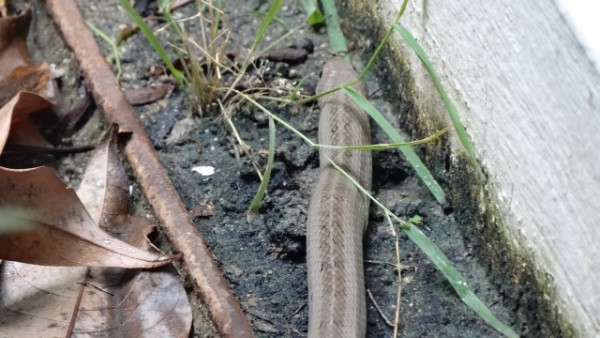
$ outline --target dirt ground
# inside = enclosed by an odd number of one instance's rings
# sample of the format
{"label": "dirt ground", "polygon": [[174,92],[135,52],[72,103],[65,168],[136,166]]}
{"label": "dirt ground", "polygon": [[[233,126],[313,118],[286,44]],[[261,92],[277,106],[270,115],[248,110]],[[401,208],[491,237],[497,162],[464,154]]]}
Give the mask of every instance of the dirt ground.
{"label": "dirt ground", "polygon": [[[251,106],[243,104],[236,109],[233,121],[242,138],[253,150],[252,154],[238,156],[235,139],[221,117],[214,112],[201,117],[193,115],[189,100],[182,91],[176,90],[164,99],[135,109],[189,211],[208,201],[214,206],[214,216],[195,218],[195,225],[212,251],[232,290],[241,303],[258,337],[303,337],[307,331],[306,229],[305,224],[309,198],[317,177],[318,156],[315,150],[282,126],[278,125],[275,164],[267,194],[258,213],[249,223],[246,219],[246,212],[260,182],[253,164],[263,167],[267,161],[257,151],[268,148],[267,117]],[[374,152],[373,195],[401,217],[409,217],[417,214],[423,217],[422,229],[447,255],[477,294],[498,318],[524,336],[537,337],[535,323],[529,323],[514,299],[506,298],[474,253],[471,241],[461,230],[468,226],[454,216],[459,205],[439,205],[397,151]],[[445,279],[415,245],[401,234],[402,277],[401,320],[401,337],[497,337],[501,336],[461,302]],[[385,315],[393,319],[396,301],[397,274],[394,268],[395,257],[394,240],[382,212],[372,205],[369,226],[364,238],[366,286]],[[308,92],[314,91],[323,64],[330,56],[327,37],[323,29],[303,27],[279,46],[300,45],[310,41],[314,44],[314,51],[305,62],[295,65],[270,63],[262,69],[266,85],[274,87],[276,82],[294,84],[305,77],[303,88]],[[232,32],[229,51],[242,53],[252,44],[262,16],[255,13],[268,11],[269,2],[253,0],[240,3],[225,1],[226,25]],[[149,84],[151,67],[160,64],[159,58],[140,33],[125,41],[121,49],[124,71],[121,83],[123,88],[139,88]],[[66,89],[79,86],[75,62],[60,46],[50,23],[44,16],[42,4],[36,3],[36,37],[32,42],[48,62],[70,68],[62,84]],[[92,2],[78,1],[83,15],[110,36],[116,36],[120,29],[132,21],[111,1]],[[285,107],[264,103],[271,109],[315,141],[319,110],[317,106]],[[65,140],[67,144],[88,144],[96,140],[104,126],[99,112],[91,110],[86,123],[74,136]],[[88,155],[83,154],[57,158],[54,164],[75,186]],[[386,324],[372,300],[368,300],[368,337],[391,337],[393,329]],[[367,80],[373,102],[394,121],[399,121],[393,110],[400,104],[386,102],[379,89],[385,86],[378,76],[371,74]],[[278,16],[290,27],[299,26],[306,17],[298,1],[285,3]],[[210,325],[202,322],[202,310],[196,310],[194,337],[213,337]],[[285,33],[283,25],[274,24],[265,37],[266,44]],[[216,170],[214,175],[205,177],[191,170],[195,166],[213,166]],[[388,142],[381,131],[373,129],[375,143]],[[181,17],[192,15],[195,8],[193,4],[178,12]],[[360,49],[353,57],[355,66],[362,68]],[[98,40],[107,56],[111,51],[107,44]],[[139,188],[131,182],[142,204]],[[37,159],[29,159],[25,165],[35,164]],[[142,206],[139,213],[150,212]],[[511,293],[519,295],[528,291]]]}

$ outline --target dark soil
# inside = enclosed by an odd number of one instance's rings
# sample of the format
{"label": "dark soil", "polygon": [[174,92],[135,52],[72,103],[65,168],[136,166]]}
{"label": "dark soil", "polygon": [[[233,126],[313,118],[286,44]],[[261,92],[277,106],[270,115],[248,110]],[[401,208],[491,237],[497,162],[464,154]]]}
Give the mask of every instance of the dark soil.
{"label": "dark soil", "polygon": [[[240,154],[236,139],[217,112],[208,112],[202,118],[196,115],[185,92],[177,89],[165,99],[135,108],[189,211],[208,202],[214,206],[214,216],[195,218],[196,227],[211,249],[233,291],[241,303],[259,337],[300,337],[306,335],[308,315],[307,299],[305,226],[309,197],[317,179],[318,153],[280,124],[277,128],[277,142],[274,167],[266,198],[250,223],[246,218],[246,212],[260,182],[255,167],[263,168],[267,161],[258,151],[268,148],[268,125],[266,117],[250,104],[241,104],[235,110],[233,121],[243,140],[253,148],[250,154]],[[507,304],[514,304],[514,300],[505,299],[473,253],[470,241],[461,231],[466,225],[456,218],[452,210],[461,206],[439,205],[397,151],[374,152],[373,195],[401,217],[423,216],[422,230],[437,244],[464,275],[468,283],[498,318],[522,334],[528,325]],[[400,337],[497,337],[501,336],[461,302],[449,284],[428,259],[400,232],[403,290],[401,300]],[[366,286],[385,315],[393,321],[398,277],[394,267],[395,257],[394,241],[389,225],[378,208],[371,206],[369,226],[364,238]],[[275,48],[314,42],[314,52],[300,64],[268,63],[261,67],[265,81],[262,85],[275,88],[275,82],[294,85],[302,78],[305,92],[313,92],[323,64],[330,56],[327,37],[322,28],[316,30],[305,26]],[[270,5],[263,1],[225,2],[226,24],[231,30],[230,51],[241,54],[251,46],[262,17]],[[123,88],[139,88],[154,82],[150,69],[161,64],[160,59],[141,34],[135,34],[120,47],[124,70],[121,82]],[[84,16],[110,36],[115,37],[123,26],[131,24],[131,20],[112,2],[78,1]],[[41,54],[50,63],[72,67],[74,63],[68,53],[58,47],[51,22],[44,19],[43,4],[38,3],[37,20],[39,28],[33,33],[49,32],[46,37],[40,35],[32,42],[41,48]],[[263,102],[269,108],[315,141],[319,108],[314,105],[285,107]],[[65,140],[74,144],[92,143],[104,127],[99,112],[90,112],[87,122],[75,137]],[[368,337],[391,337],[393,330],[385,322],[372,301],[368,300]],[[54,163],[74,186],[85,163],[86,154],[62,157]],[[286,2],[278,16],[290,27],[300,26],[306,16],[297,2]],[[380,109],[396,119],[392,106],[380,97],[378,89],[386,86],[372,75],[368,80],[372,99]],[[194,337],[214,337],[209,324],[202,322],[201,311],[196,310]],[[263,47],[286,32],[281,25],[274,24],[267,33]],[[216,170],[214,175],[205,177],[191,170],[197,166],[213,166]],[[65,82],[77,86],[77,72],[71,69]],[[196,7],[192,4],[179,11],[181,17],[192,15]],[[388,142],[381,131],[374,129],[374,142]],[[107,44],[97,39],[107,56],[112,52]],[[362,61],[357,52],[353,58],[359,69]]]}

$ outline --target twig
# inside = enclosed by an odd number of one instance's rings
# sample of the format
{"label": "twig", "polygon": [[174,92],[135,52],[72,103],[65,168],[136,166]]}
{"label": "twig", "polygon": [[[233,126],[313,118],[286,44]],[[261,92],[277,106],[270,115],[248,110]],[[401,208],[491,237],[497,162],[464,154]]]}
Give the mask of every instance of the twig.
{"label": "twig", "polygon": [[386,217],[390,226],[391,231],[395,241],[396,265],[397,272],[398,276],[398,284],[396,302],[396,309],[394,319],[394,330],[393,337],[398,337],[400,314],[401,297],[402,287],[402,271],[403,267],[401,263],[400,254],[400,250],[399,239],[394,227],[393,223],[388,213],[386,213]]}
{"label": "twig", "polygon": [[365,263],[373,264],[378,265],[390,266],[396,268],[397,266],[397,265],[392,263],[375,260],[364,260]]}
{"label": "twig", "polygon": [[400,314],[401,301],[402,285],[402,271],[403,267],[400,260],[400,252],[399,241],[397,236],[395,236],[395,242],[397,261],[397,265],[396,267],[398,275],[398,282],[396,302],[396,308],[394,320],[394,332],[393,337],[398,337],[399,326]]}
{"label": "twig", "polygon": [[309,303],[305,302],[293,312],[292,315],[293,316],[299,313],[299,312]]}
{"label": "twig", "polygon": [[249,154],[251,147],[246,144],[241,138],[235,126],[232,121],[232,118],[227,116],[225,113],[225,109],[222,104],[220,100],[216,101],[218,102],[219,106],[222,111],[226,121],[230,128],[234,136],[238,142],[241,152],[245,154]]}
{"label": "twig", "polygon": [[394,325],[387,317],[383,312],[374,298],[370,290],[371,289],[367,289],[367,293],[370,299],[379,313],[380,315],[388,326],[393,327],[394,327]]}
{"label": "twig", "polygon": [[86,273],[85,273],[83,281],[79,283],[80,287],[78,288],[77,297],[73,306],[73,310],[70,317],[69,324],[67,328],[66,337],[71,337],[76,323],[76,321],[81,304],[85,287],[87,283],[89,268],[86,268]]}

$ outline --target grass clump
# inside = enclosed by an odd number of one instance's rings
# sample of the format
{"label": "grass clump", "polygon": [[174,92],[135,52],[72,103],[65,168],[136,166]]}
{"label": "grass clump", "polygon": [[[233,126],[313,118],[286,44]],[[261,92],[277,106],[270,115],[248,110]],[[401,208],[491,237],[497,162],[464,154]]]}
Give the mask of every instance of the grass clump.
{"label": "grass clump", "polygon": [[[171,10],[172,1],[162,0],[158,2],[160,10],[166,23],[165,29],[169,30],[174,39],[170,43],[171,48],[176,56],[176,61],[172,61],[169,54],[157,36],[156,32],[151,29],[145,21],[126,0],[119,0],[121,6],[140,30],[167,68],[183,89],[189,91],[191,100],[196,108],[196,112],[201,115],[206,111],[217,108],[218,90],[221,86],[221,72],[225,67],[221,64],[229,38],[229,31],[219,33],[219,27],[222,21],[222,12],[218,7],[219,3],[215,6],[212,1],[195,1],[199,12],[194,17],[182,20],[177,20]],[[197,18],[200,29],[200,39],[195,39],[190,36],[185,28],[187,21]]]}

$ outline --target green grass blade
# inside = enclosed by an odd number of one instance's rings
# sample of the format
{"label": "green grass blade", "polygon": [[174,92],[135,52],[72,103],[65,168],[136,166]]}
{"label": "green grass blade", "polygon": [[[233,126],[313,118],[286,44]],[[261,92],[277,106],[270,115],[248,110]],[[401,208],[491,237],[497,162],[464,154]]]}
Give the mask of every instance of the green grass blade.
{"label": "green grass blade", "polygon": [[[221,17],[222,11],[218,10],[213,10],[214,16],[213,23],[211,26],[211,36],[215,39],[218,34],[218,30],[221,25],[221,21],[222,21]],[[222,0],[218,0],[217,7],[218,8],[223,8],[223,5]]]}
{"label": "green grass blade", "polygon": [[286,27],[287,32],[283,35],[275,40],[262,50],[256,53],[256,55],[262,55],[273,48],[281,43],[286,39],[296,33],[297,31],[305,26],[305,24],[300,25],[291,29]]}
{"label": "green grass blade", "polygon": [[[322,7],[325,15],[327,26],[327,31],[330,43],[331,50],[336,54],[344,54],[348,52],[346,41],[342,31],[340,27],[339,18],[335,4],[335,0],[321,0]],[[343,57],[347,61],[349,61],[349,57],[347,55]]]}
{"label": "green grass blade", "polygon": [[[285,31],[289,31],[292,29],[288,23],[284,20],[278,17],[274,17],[271,23],[275,23],[282,27]],[[258,11],[250,11],[249,13],[254,16],[258,18],[262,18],[266,17],[267,13],[262,12]],[[260,56],[260,53],[256,54]],[[305,23],[301,24],[304,25],[304,24]]]}
{"label": "green grass blade", "polygon": [[156,36],[140,15],[136,12],[134,8],[130,5],[128,0],[119,0],[120,5],[127,13],[140,29],[153,48],[170,71],[176,79],[180,82],[184,82],[185,78],[181,72],[175,68],[161,44]]}
{"label": "green grass blade", "polygon": [[402,143],[384,144],[374,144],[357,146],[335,145],[330,145],[318,144],[317,147],[320,148],[334,149],[349,150],[360,150],[373,151],[393,149],[404,147],[409,147],[426,143],[431,141],[439,137],[447,132],[448,128],[444,128],[425,138],[419,140]]}
{"label": "green grass blade", "polygon": [[279,9],[283,5],[283,0],[275,0],[269,9],[259,28],[259,29],[255,37],[255,40],[251,48],[250,54],[252,54],[256,49],[258,45],[262,39],[266,31],[270,24],[274,19]]}
{"label": "green grass blade", "polygon": [[[462,301],[490,325],[507,337],[516,338],[520,337],[512,329],[497,319],[490,310],[474,293],[460,273],[454,266],[437,245],[436,245],[417,227],[410,223],[405,222],[404,231],[408,236],[432,261],[452,286]],[[409,225],[409,229],[406,229],[406,225]]]}
{"label": "green grass blade", "polygon": [[[432,241],[417,227],[413,224],[402,220],[383,205],[366,190],[350,175],[329,158],[327,158],[331,164],[356,186],[359,190],[367,196],[389,216],[398,222],[401,228],[408,236],[432,261],[452,286],[457,294],[463,302],[490,325],[508,337],[515,338],[519,337],[512,329],[497,319],[490,310],[475,294],[467,284],[466,281],[452,263],[436,244]],[[411,219],[419,219],[414,217]]]}
{"label": "green grass blade", "polygon": [[169,0],[157,0],[159,8],[163,11],[163,14],[165,10],[170,10],[171,3],[175,1]]}
{"label": "green grass blade", "polygon": [[232,91],[239,95],[260,110],[280,124],[297,135],[312,147],[334,149],[359,150],[364,150],[371,151],[392,149],[417,145],[429,142],[437,138],[446,133],[448,128],[442,129],[423,139],[409,142],[388,144],[377,144],[358,146],[332,145],[320,144],[315,143],[301,132],[295,128],[289,123],[271,112],[249,96],[237,90],[233,89]]}
{"label": "green grass blade", "polygon": [[307,14],[307,21],[309,25],[313,26],[322,24],[325,22],[325,18],[321,12],[318,7],[318,0],[302,0],[301,2],[303,7]]}
{"label": "green grass blade", "polygon": [[379,54],[382,50],[384,46],[386,46],[389,39],[393,31],[393,25],[399,22],[406,9],[407,4],[409,0],[404,0],[402,4],[401,8],[393,23],[392,27],[388,29],[376,49],[371,56],[363,70],[360,74],[358,78],[359,80],[363,80],[369,70],[370,70]]}
{"label": "green grass blade", "polygon": [[482,174],[482,170],[477,161],[475,153],[467,135],[463,125],[459,117],[456,109],[443,86],[439,77],[428,57],[425,52],[415,39],[400,23],[395,23],[394,28],[402,37],[409,46],[417,55],[423,64],[430,76],[448,111],[456,131],[461,142],[466,151],[471,162],[479,174]]}
{"label": "green grass blade", "polygon": [[251,48],[240,69],[236,78],[233,82],[224,96],[228,97],[233,90],[233,89],[241,79],[252,59],[258,45],[262,39],[267,29],[273,20],[277,20],[276,15],[283,2],[282,0],[274,0],[264,18],[262,21],[258,31],[257,31],[254,42]]}
{"label": "green grass blade", "polygon": [[289,102],[292,102],[296,100],[300,94],[302,86],[307,78],[310,76],[308,75],[307,75],[301,79],[294,87],[289,96]]}
{"label": "green grass blade", "polygon": [[[353,101],[368,113],[392,140],[395,143],[406,143],[404,139],[385,117],[377,109],[374,105],[370,102],[360,93],[353,88],[344,86],[342,89]],[[399,149],[404,155],[408,161],[415,170],[417,174],[425,184],[439,203],[445,203],[445,195],[442,188],[433,177],[430,172],[411,147],[401,147]]]}
{"label": "green grass blade", "polygon": [[260,203],[264,197],[270,178],[271,171],[273,166],[275,150],[275,144],[276,132],[275,123],[272,117],[269,115],[269,152],[267,162],[261,183],[260,182],[259,188],[252,201],[249,208],[247,215],[248,221],[257,211]]}
{"label": "green grass blade", "polygon": [[295,128],[289,123],[274,114],[248,95],[231,87],[226,90],[233,92],[246,100],[273,119],[298,136],[312,147],[316,146],[316,143],[311,140],[311,139]]}
{"label": "green grass blade", "polygon": [[89,29],[96,35],[102,39],[111,46],[112,52],[113,52],[113,56],[117,70],[117,75],[116,73],[117,82],[120,78],[122,73],[121,63],[120,60],[120,56],[117,45],[113,39],[112,39],[97,27],[89,21],[86,20],[85,22]]}

